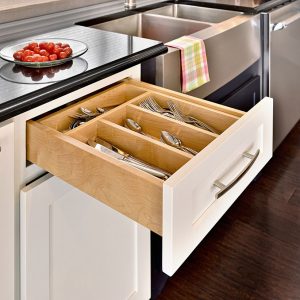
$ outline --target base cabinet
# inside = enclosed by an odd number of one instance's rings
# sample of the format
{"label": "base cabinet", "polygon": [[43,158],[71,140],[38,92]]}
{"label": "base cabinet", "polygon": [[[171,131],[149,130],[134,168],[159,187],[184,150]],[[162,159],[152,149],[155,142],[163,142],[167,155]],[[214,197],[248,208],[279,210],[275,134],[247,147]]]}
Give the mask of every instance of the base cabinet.
{"label": "base cabinet", "polygon": [[150,298],[150,231],[127,218],[84,193],[67,184],[56,177],[48,174],[24,188],[21,193],[21,300],[64,300],[68,299],[77,300],[87,299],[92,300],[119,300],[130,299],[141,300]]}
{"label": "base cabinet", "polygon": [[0,124],[0,200],[0,300],[14,300],[14,268],[15,264],[14,259],[15,259],[14,236],[14,207],[15,203],[14,198],[14,123],[10,123],[6,124]]}

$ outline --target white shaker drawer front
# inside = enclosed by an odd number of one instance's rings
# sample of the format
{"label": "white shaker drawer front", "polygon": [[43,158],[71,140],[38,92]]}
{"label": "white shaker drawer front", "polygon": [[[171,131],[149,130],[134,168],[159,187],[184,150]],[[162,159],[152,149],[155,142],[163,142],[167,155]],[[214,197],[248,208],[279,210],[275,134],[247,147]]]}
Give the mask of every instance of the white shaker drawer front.
{"label": "white shaker drawer front", "polygon": [[[133,80],[127,80],[40,119],[27,122],[27,159],[75,187],[163,237],[163,271],[169,275],[173,274],[272,156],[272,99],[265,98],[247,113],[203,100]],[[119,148],[132,156],[168,173],[168,179],[153,175],[98,150],[89,142],[99,140]],[[170,102],[194,120],[185,122],[150,110],[143,105],[150,99],[166,109]],[[71,116],[78,113],[83,106],[94,111],[100,107],[109,107],[110,110],[75,128],[71,126],[75,120]],[[179,138],[185,146],[199,152],[194,156],[178,148],[162,143],[160,139],[163,131],[167,131]],[[133,120],[141,126],[144,135],[126,128],[125,121],[129,119]],[[191,125],[196,118],[208,127],[201,128]]]}
{"label": "white shaker drawer front", "polygon": [[163,271],[170,275],[174,273],[233,203],[265,165],[272,156],[272,115],[273,107],[271,98],[265,98],[210,144],[166,181],[163,188]]}

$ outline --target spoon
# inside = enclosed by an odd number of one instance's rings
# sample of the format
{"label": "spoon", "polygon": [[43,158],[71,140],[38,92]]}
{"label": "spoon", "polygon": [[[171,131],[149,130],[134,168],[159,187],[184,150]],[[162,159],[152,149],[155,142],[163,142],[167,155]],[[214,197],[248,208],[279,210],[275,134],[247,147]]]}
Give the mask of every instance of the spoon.
{"label": "spoon", "polygon": [[128,118],[126,119],[125,120],[125,127],[131,130],[141,134],[143,135],[147,135],[142,131],[142,127],[135,121],[129,118]]}
{"label": "spoon", "polygon": [[85,123],[86,122],[79,119],[78,119],[74,121],[70,124],[69,129],[70,130],[75,128]]}
{"label": "spoon", "polygon": [[196,155],[198,152],[190,148],[183,146],[181,140],[175,136],[166,131],[162,131],[161,134],[161,140],[165,143],[169,145],[184,151],[193,155]]}
{"label": "spoon", "polygon": [[84,114],[90,116],[96,116],[100,114],[99,110],[97,113],[96,111],[96,113],[87,108],[83,107],[80,107],[80,111]]}

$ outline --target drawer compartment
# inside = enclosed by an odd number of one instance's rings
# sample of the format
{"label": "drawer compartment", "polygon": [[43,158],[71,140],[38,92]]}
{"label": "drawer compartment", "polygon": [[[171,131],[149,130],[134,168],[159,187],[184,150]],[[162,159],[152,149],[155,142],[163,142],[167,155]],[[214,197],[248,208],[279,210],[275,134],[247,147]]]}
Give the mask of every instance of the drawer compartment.
{"label": "drawer compartment", "polygon": [[[169,276],[173,274],[247,186],[272,156],[272,99],[266,98],[247,113],[132,80],[126,81],[101,93],[35,121],[27,121],[27,159],[79,189],[162,236],[163,240],[163,269]],[[118,147],[135,157],[172,174],[167,180],[162,180],[99,151],[88,145],[87,140],[100,138]],[[140,103],[150,97],[164,108],[170,100],[185,113],[196,117],[216,130],[216,134],[140,107]],[[97,105],[101,107],[119,105],[76,128],[67,131],[70,122],[69,115],[77,112],[79,107],[84,106],[94,110]],[[184,145],[198,152],[196,156],[160,142],[161,130],[166,130],[180,139]],[[124,123],[127,118],[133,119],[140,124],[145,135],[133,131],[125,127]],[[97,104],[91,104],[92,97],[97,97]]]}

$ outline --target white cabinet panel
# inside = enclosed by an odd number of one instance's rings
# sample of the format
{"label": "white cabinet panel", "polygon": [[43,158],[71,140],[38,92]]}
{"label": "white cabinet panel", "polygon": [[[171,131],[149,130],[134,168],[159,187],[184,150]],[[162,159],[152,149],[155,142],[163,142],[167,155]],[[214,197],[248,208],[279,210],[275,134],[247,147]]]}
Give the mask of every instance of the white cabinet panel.
{"label": "white cabinet panel", "polygon": [[[264,98],[253,108],[186,164],[164,183],[163,210],[163,271],[171,276],[213,227],[269,160],[272,156],[272,120],[273,102],[271,98]],[[216,186],[217,181],[222,189]]]}
{"label": "white cabinet panel", "polygon": [[150,299],[150,232],[136,223],[107,207],[100,202],[72,187],[59,179],[48,174],[25,188],[21,192],[21,244],[22,300],[64,300],[68,299],[77,300],[87,299],[92,300]]}
{"label": "white cabinet panel", "polygon": [[14,202],[14,124],[10,123],[3,126],[0,125],[0,300],[14,300],[14,267],[15,265],[14,260],[15,256],[14,247]]}

